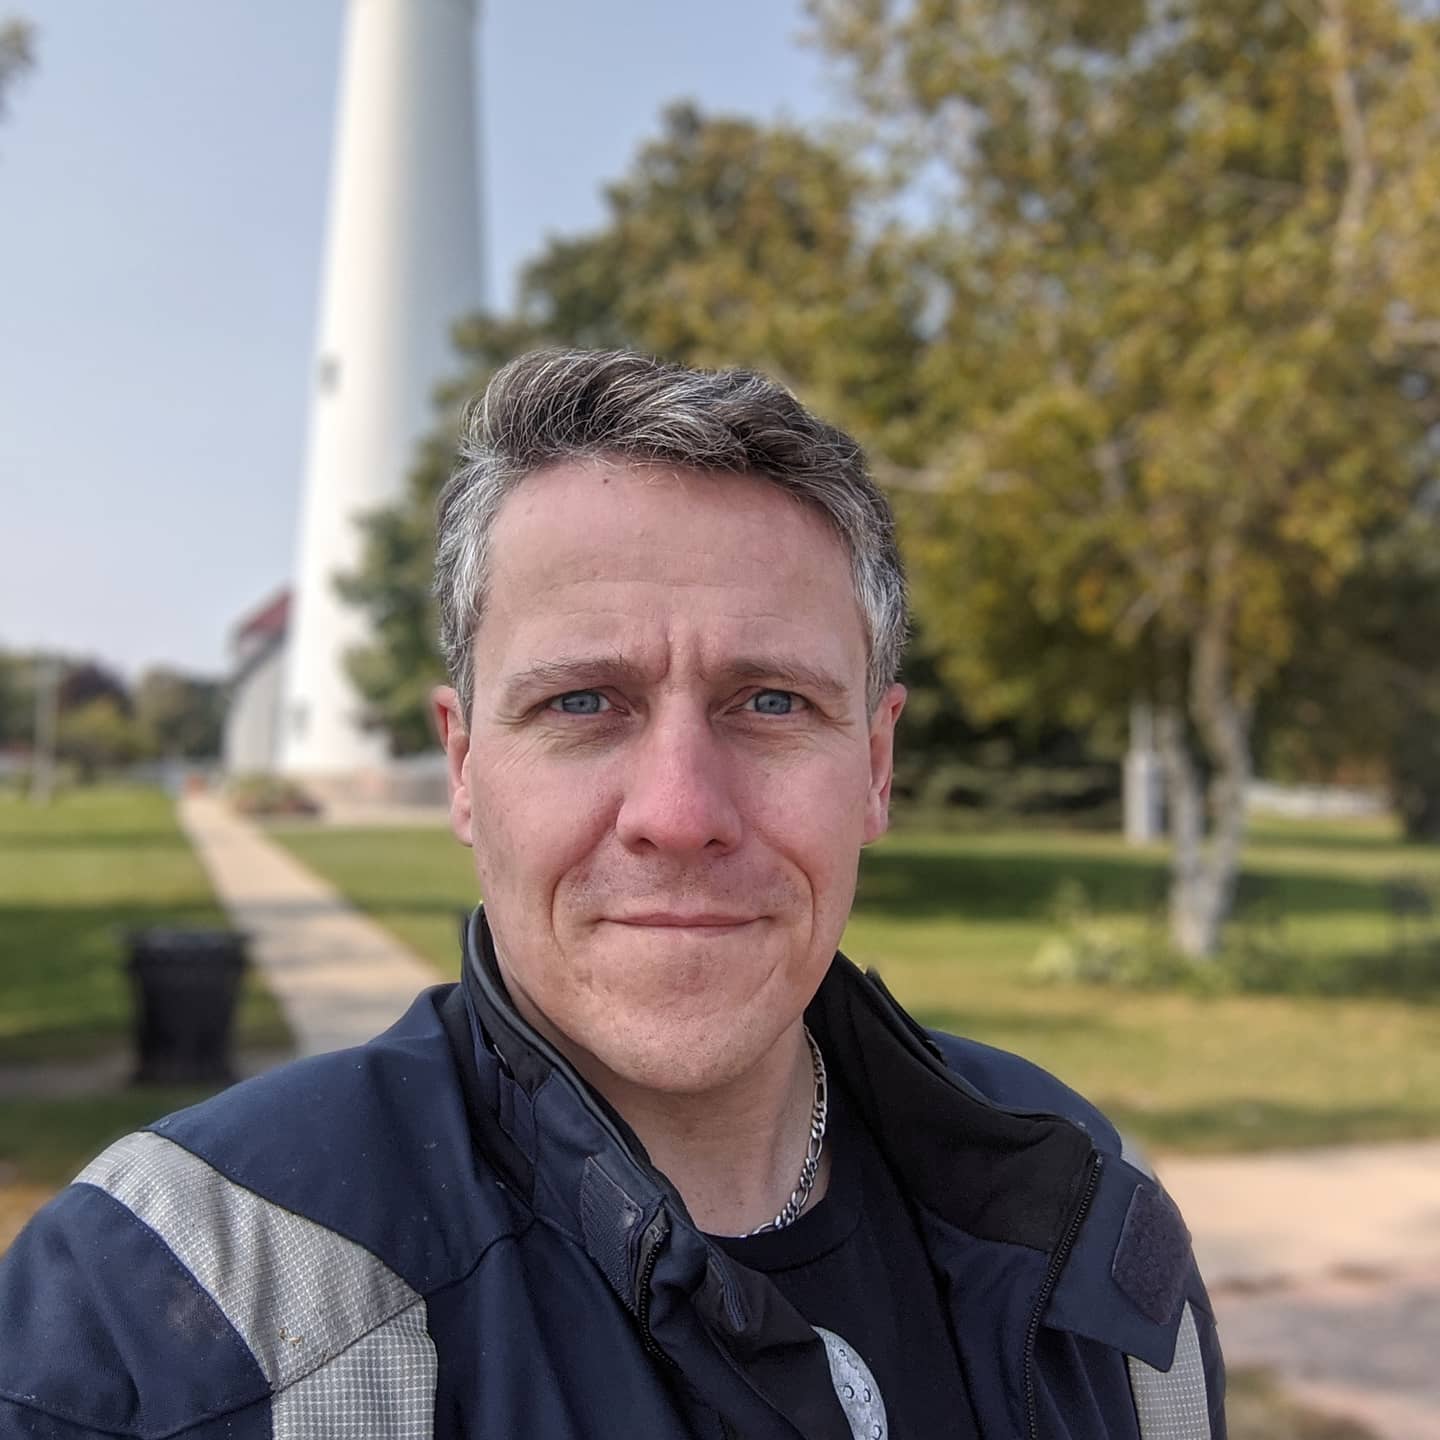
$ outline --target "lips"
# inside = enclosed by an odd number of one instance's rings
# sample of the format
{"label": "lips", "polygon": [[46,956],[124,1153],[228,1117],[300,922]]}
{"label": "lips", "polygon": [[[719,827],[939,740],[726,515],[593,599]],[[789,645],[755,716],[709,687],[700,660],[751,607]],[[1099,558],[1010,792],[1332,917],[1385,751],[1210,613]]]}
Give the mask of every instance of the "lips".
{"label": "lips", "polygon": [[732,928],[752,922],[756,917],[748,915],[678,912],[650,912],[642,914],[612,917],[612,923],[649,928],[702,929],[719,929]]}

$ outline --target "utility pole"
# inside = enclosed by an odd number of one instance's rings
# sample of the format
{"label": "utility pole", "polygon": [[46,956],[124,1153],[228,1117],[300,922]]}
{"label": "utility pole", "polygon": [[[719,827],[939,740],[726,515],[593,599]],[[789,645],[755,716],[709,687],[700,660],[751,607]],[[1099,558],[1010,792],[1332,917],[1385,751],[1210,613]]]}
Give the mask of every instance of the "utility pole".
{"label": "utility pole", "polygon": [[53,798],[59,686],[61,666],[56,656],[37,657],[35,672],[35,699],[30,799],[35,805],[48,805]]}

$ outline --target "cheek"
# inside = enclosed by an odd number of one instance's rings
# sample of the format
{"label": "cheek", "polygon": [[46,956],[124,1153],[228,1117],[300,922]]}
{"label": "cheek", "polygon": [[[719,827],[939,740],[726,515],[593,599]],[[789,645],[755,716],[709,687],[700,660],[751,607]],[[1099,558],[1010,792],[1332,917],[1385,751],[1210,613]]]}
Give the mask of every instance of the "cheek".
{"label": "cheek", "polygon": [[853,751],[844,755],[829,757],[829,763],[759,774],[749,793],[751,811],[764,828],[792,835],[794,843],[823,864],[826,857],[841,857],[857,848],[864,828],[869,785],[868,758],[859,758]]}
{"label": "cheek", "polygon": [[842,763],[807,773],[772,778],[770,784],[755,792],[756,827],[770,847],[786,857],[806,878],[819,922],[846,915],[853,899],[859,852],[864,840],[869,769],[853,763]]}
{"label": "cheek", "polygon": [[551,777],[541,766],[490,761],[482,754],[471,770],[472,830],[476,869],[486,901],[505,900],[511,910],[524,906],[533,912],[547,909],[553,892],[566,874],[582,864],[605,830],[604,807],[594,787],[573,776]]}

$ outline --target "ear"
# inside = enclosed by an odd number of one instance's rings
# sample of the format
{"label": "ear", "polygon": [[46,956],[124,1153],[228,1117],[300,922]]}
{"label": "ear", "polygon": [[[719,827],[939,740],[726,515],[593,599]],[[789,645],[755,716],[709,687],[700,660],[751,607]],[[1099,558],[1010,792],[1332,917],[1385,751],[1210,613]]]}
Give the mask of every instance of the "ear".
{"label": "ear", "polygon": [[893,773],[894,731],[907,697],[906,687],[897,683],[891,686],[882,699],[871,719],[869,731],[870,786],[867,798],[863,842],[867,844],[885,834],[889,824],[889,807]]}
{"label": "ear", "polygon": [[430,704],[438,735],[447,757],[447,777],[451,829],[458,840],[467,845],[472,845],[472,809],[468,777],[470,742],[468,730],[457,693],[451,686],[440,686],[431,691]]}

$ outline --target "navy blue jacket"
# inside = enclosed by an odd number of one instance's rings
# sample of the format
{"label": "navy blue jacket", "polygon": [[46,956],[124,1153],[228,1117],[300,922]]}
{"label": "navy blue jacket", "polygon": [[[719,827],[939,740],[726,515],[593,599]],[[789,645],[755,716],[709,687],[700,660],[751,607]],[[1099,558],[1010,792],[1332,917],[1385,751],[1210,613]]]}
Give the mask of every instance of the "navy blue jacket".
{"label": "navy blue jacket", "polygon": [[[425,991],[398,1025],[365,1046],[294,1063],[172,1116],[110,1148],[34,1219],[0,1266],[0,1437],[339,1440],[610,1440],[676,1437],[857,1440],[833,1388],[824,1344],[767,1280],[730,1260],[692,1225],[681,1200],[622,1121],[508,1005],[478,910],[469,927],[463,984]],[[913,1204],[983,1437],[1055,1440],[1224,1440],[1223,1377],[1212,1317],[1179,1216],[1155,1182],[1125,1159],[1115,1130],[1079,1097],[1030,1064],[984,1046],[922,1031],[878,984],[838,956],[806,1018]]]}

